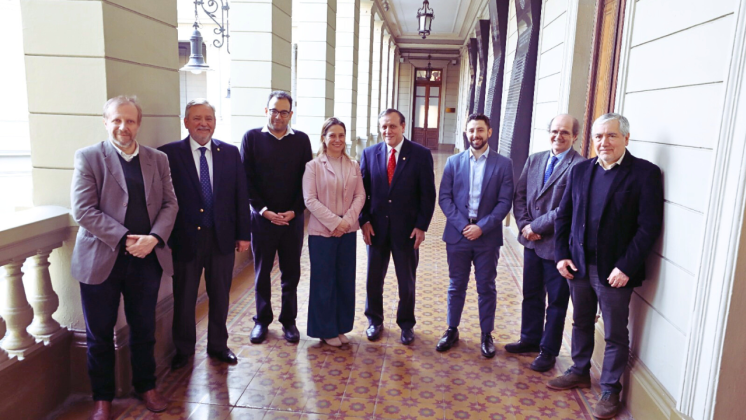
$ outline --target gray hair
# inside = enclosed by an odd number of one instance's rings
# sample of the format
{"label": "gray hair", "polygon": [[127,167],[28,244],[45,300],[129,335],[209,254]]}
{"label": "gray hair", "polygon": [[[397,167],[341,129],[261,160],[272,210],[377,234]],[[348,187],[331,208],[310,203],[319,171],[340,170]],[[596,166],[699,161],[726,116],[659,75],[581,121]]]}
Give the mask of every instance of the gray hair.
{"label": "gray hair", "polygon": [[571,117],[573,121],[572,126],[572,133],[574,137],[578,136],[579,134],[579,124],[580,126],[578,119],[573,116],[569,114],[560,114],[550,119],[550,120],[547,127],[547,131],[551,133],[551,127],[554,120],[558,117],[563,116],[567,116]]}
{"label": "gray hair", "polygon": [[385,110],[380,113],[378,118],[379,120],[385,116],[393,113],[398,114],[400,120],[400,124],[404,124],[405,122],[405,118],[403,114],[399,111],[393,108],[390,108]]}
{"label": "gray hair", "polygon": [[103,118],[106,119],[108,118],[109,112],[112,107],[117,107],[128,104],[136,107],[138,116],[138,126],[141,122],[142,118],[142,109],[138,101],[136,96],[132,95],[120,95],[112,98],[108,100],[105,104],[103,108]]}
{"label": "gray hair", "polygon": [[269,95],[267,102],[267,106],[268,106],[270,101],[274,98],[280,99],[284,99],[288,101],[290,105],[290,111],[292,111],[293,103],[292,96],[288,93],[284,91],[280,90],[275,90],[277,91],[272,91]]}
{"label": "gray hair", "polygon": [[196,98],[191,100],[186,104],[185,111],[185,118],[188,118],[189,112],[189,111],[192,107],[200,105],[204,105],[209,106],[212,110],[214,116],[216,111],[214,106],[209,103],[207,99],[203,98]]}
{"label": "gray hair", "polygon": [[617,120],[619,123],[619,129],[621,134],[626,137],[630,132],[630,125],[628,119],[622,115],[617,113],[607,113],[597,118],[593,123],[592,127],[594,127],[598,124],[602,124],[612,120]]}

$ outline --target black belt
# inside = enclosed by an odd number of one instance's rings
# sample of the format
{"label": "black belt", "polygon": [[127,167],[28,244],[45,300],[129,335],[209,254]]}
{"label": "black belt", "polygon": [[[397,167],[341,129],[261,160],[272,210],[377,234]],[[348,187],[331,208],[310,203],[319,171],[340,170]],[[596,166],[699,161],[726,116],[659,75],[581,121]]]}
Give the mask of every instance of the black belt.
{"label": "black belt", "polygon": [[469,224],[476,224],[478,221],[478,219],[474,218],[468,218]]}

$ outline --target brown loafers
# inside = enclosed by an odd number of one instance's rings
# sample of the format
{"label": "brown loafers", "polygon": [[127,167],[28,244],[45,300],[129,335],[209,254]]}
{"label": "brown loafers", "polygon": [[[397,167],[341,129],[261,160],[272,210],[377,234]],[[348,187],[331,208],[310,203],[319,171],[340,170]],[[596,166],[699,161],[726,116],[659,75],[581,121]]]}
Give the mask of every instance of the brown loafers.
{"label": "brown loafers", "polygon": [[144,402],[147,409],[152,412],[157,413],[162,412],[166,410],[168,406],[168,400],[159,393],[154,389],[149,390],[144,393],[140,394],[140,396]]}
{"label": "brown loafers", "polygon": [[109,401],[95,401],[94,409],[90,417],[90,420],[108,420],[110,419],[112,403]]}

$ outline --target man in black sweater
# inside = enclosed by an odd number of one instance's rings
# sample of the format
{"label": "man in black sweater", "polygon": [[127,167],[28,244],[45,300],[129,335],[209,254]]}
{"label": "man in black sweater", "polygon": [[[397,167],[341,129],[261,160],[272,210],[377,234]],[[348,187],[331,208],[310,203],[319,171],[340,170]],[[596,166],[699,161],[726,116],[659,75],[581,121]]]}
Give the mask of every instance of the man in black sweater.
{"label": "man in black sweater", "polygon": [[300,335],[295,323],[297,312],[297,287],[300,277],[300,265],[304,228],[303,212],[305,208],[302,191],[302,179],[306,163],[312,159],[311,143],[307,135],[288,126],[292,114],[292,98],[287,92],[275,91],[270,94],[265,113],[267,120],[266,126],[250,130],[243,137],[240,151],[248,182],[248,191],[251,210],[252,251],[254,256],[256,305],[255,326],[251,333],[250,341],[256,344],[264,341],[273,318],[271,303],[271,272],[276,254],[278,254],[281,274],[282,305],[279,320],[282,325],[285,339],[289,342],[299,342]]}
{"label": "man in black sweater", "polygon": [[605,351],[600,381],[601,395],[592,413],[595,417],[605,419],[614,417],[621,408],[620,396],[622,389],[620,381],[627,366],[629,355],[629,305],[634,287],[640,286],[645,277],[645,262],[661,232],[663,215],[663,188],[660,168],[652,163],[634,156],[626,149],[630,139],[629,122],[621,115],[611,113],[599,117],[592,126],[592,142],[598,157],[580,163],[573,167],[555,219],[555,259],[559,273],[568,280],[573,306],[572,354],[573,364],[563,375],[549,381],[547,385],[552,389],[564,390],[579,387],[590,387],[590,370],[593,351],[597,305],[601,308],[605,334]]}

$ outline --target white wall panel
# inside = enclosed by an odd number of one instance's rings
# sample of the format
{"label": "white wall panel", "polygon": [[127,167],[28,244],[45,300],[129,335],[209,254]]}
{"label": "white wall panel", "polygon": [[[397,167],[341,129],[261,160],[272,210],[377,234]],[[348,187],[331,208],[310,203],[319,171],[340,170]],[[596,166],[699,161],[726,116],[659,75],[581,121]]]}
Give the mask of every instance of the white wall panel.
{"label": "white wall panel", "polygon": [[[545,27],[554,21],[562,14],[567,10],[568,6],[568,0],[547,0],[545,2],[542,19],[544,23],[543,26]],[[577,1],[575,0],[569,0],[572,1]]]}
{"label": "white wall panel", "polygon": [[623,112],[630,121],[632,138],[642,140],[669,144],[712,149],[717,139],[721,117],[723,83],[711,84],[678,88],[631,93],[626,95]]}
{"label": "white wall panel", "polygon": [[634,292],[652,306],[682,334],[686,334],[689,330],[691,320],[693,300],[695,291],[695,276],[656,254],[654,254],[647,260],[647,278],[640,287],[636,288]]}
{"label": "white wall panel", "polygon": [[713,153],[712,150],[696,148],[676,146],[638,141],[630,141],[629,151],[637,157],[651,161],[660,167],[663,173],[665,199],[702,213],[706,210],[710,189],[710,178]]}
{"label": "white wall panel", "polygon": [[631,92],[723,81],[725,74],[725,62],[730,53],[730,42],[723,42],[731,37],[734,21],[733,16],[729,16],[706,23],[688,30],[631,49],[629,59],[629,68],[626,91]]}
{"label": "white wall panel", "polygon": [[556,74],[562,71],[565,49],[564,44],[560,44],[548,51],[541,54],[539,60],[539,66],[537,70],[537,77],[540,79],[550,75]]}
{"label": "white wall panel", "polygon": [[561,78],[559,73],[539,80],[537,82],[537,86],[534,99],[537,104],[553,101],[557,101],[559,95]]}
{"label": "white wall panel", "polygon": [[563,18],[558,18],[544,27],[542,30],[543,31],[540,52],[544,52],[564,42],[567,23],[567,19]]}
{"label": "white wall panel", "polygon": [[691,273],[697,273],[701,252],[701,246],[704,223],[704,215],[672,203],[666,202],[664,206],[664,223],[661,238],[654,248],[658,253]]}
{"label": "white wall panel", "polygon": [[632,35],[632,45],[635,46],[648,41],[683,30],[733,12],[735,4],[734,0],[649,0],[637,2],[635,7],[634,28]]}

